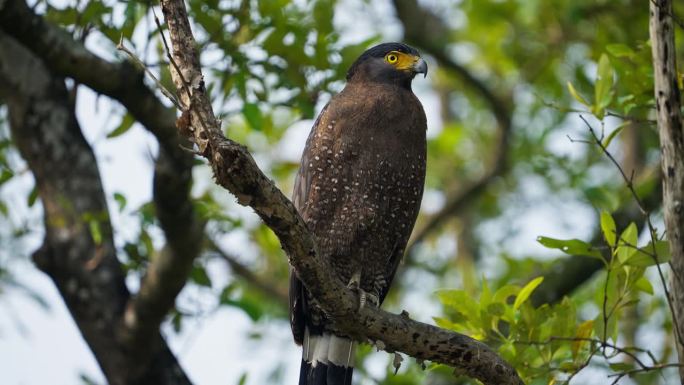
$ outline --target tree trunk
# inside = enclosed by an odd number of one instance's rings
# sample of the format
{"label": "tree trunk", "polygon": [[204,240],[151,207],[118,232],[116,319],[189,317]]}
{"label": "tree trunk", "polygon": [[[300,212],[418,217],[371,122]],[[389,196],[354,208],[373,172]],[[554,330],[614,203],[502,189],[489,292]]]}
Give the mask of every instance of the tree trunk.
{"label": "tree trunk", "polygon": [[[684,135],[682,128],[680,93],[677,80],[676,56],[672,15],[673,9],[671,0],[651,0],[650,5],[650,36],[652,47],[657,117],[661,147],[661,162],[663,173],[663,207],[667,236],[672,254],[671,295],[675,339],[680,363],[684,363],[684,349],[681,333],[684,329],[684,211],[682,206],[684,202]],[[680,366],[680,378],[684,379],[684,366]]]}
{"label": "tree trunk", "polygon": [[125,276],[117,259],[105,196],[93,151],[83,136],[70,101],[64,79],[49,71],[44,63],[13,39],[0,30],[0,96],[7,103],[13,141],[34,175],[38,192],[44,209],[45,237],[43,245],[34,255],[35,264],[53,280],[80,331],[93,353],[109,384],[116,385],[149,384],[172,385],[189,385],[189,380],[157,330],[151,332],[147,356],[142,361],[136,351],[124,343],[121,333],[125,308],[130,296],[125,284]]}

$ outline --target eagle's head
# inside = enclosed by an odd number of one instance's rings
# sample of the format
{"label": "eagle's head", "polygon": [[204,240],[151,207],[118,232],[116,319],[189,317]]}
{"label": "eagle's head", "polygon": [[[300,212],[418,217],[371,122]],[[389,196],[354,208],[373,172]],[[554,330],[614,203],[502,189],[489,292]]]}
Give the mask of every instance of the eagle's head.
{"label": "eagle's head", "polygon": [[421,73],[426,76],[428,69],[427,64],[420,56],[419,52],[415,49],[403,43],[383,43],[367,50],[352,64],[347,73],[347,81],[381,82],[397,84],[409,88],[412,80],[416,74]]}

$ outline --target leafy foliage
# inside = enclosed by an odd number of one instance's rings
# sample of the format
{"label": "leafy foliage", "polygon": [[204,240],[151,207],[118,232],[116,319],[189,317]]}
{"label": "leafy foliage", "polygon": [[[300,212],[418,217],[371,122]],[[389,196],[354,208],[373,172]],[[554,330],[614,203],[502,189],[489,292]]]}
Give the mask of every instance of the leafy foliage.
{"label": "leafy foliage", "polygon": [[[494,290],[483,280],[479,298],[475,298],[465,290],[443,290],[437,294],[447,317],[435,317],[437,325],[470,335],[498,348],[499,353],[516,367],[527,384],[545,384],[569,380],[593,361],[603,357],[612,370],[619,373],[634,370],[636,366],[629,355],[634,351],[641,353],[641,349],[632,347],[622,348],[618,346],[621,315],[628,309],[639,304],[640,292],[652,297],[654,290],[646,274],[646,267],[667,262],[670,256],[664,241],[656,241],[656,248],[650,243],[643,247],[637,247],[637,227],[633,222],[622,232],[616,242],[615,222],[609,213],[601,212],[601,226],[605,242],[608,247],[606,255],[592,249],[591,245],[576,239],[564,241],[540,236],[539,242],[548,248],[559,249],[569,254],[598,258],[604,260],[606,273],[596,282],[604,287],[594,297],[595,305],[599,310],[595,317],[584,319],[576,304],[582,301],[578,299],[566,297],[558,303],[534,307],[529,300],[530,295],[542,282],[545,277],[538,277],[521,286],[507,284]],[[613,362],[613,358],[621,354],[626,361]],[[611,353],[606,352],[607,347],[611,348]]]}

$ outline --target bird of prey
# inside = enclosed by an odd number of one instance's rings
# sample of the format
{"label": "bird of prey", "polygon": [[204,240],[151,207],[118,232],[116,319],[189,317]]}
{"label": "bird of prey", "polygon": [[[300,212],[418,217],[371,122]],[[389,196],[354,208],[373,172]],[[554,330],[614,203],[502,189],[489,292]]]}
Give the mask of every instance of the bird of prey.
{"label": "bird of prey", "polygon": [[[384,43],[368,49],[348,68],[346,87],[331,99],[316,120],[307,141],[294,187],[293,202],[317,242],[319,257],[327,261],[335,276],[360,294],[360,306],[379,306],[387,294],[418,214],[423,191],[426,162],[426,117],[420,102],[411,89],[412,80],[419,72],[427,76],[427,65],[414,48],[400,43]],[[293,270],[290,277],[290,321],[295,342],[303,346],[299,385],[350,385],[352,376],[355,344],[350,337],[337,330],[298,278]]]}

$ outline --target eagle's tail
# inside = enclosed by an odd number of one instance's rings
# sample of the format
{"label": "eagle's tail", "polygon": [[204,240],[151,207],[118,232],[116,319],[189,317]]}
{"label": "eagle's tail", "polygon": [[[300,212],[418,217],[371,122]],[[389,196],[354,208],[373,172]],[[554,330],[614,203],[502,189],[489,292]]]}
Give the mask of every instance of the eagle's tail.
{"label": "eagle's tail", "polygon": [[351,385],[356,343],[350,339],[325,332],[319,335],[310,334],[308,328],[306,328],[303,341],[303,353],[300,374],[299,385]]}

